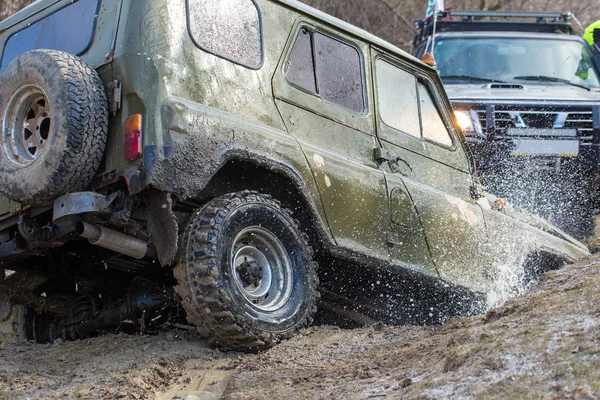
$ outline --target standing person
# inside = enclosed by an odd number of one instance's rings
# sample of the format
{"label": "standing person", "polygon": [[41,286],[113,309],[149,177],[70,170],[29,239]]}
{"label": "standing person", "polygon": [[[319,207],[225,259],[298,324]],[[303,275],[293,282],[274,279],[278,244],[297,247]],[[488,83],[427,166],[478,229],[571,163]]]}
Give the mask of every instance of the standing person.
{"label": "standing person", "polygon": [[596,54],[600,53],[600,49],[598,44],[600,43],[600,19],[588,26],[585,30],[583,35],[583,39],[591,46]]}

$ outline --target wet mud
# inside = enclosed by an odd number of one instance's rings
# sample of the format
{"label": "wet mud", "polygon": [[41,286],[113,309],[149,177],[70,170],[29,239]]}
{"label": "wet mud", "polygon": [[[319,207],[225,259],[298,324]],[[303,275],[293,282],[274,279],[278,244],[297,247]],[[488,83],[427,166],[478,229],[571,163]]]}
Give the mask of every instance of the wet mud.
{"label": "wet mud", "polygon": [[172,330],[149,336],[116,334],[72,342],[59,342],[49,346],[27,343],[0,345],[0,399],[56,398],[107,399],[123,398],[130,399],[315,399],[336,398],[353,399],[376,398],[438,399],[447,398],[600,398],[600,253],[546,275],[541,283],[531,291],[481,315],[451,319],[445,325],[424,327],[374,325],[357,329],[344,329],[325,325],[308,328],[293,338],[259,354],[227,353],[208,348],[192,331]]}

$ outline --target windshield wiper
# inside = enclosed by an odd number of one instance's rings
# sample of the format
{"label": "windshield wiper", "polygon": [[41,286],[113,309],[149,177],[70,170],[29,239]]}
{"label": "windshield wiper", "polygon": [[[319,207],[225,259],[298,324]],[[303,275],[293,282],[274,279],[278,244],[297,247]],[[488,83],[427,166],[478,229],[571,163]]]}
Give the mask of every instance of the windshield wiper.
{"label": "windshield wiper", "polygon": [[477,77],[466,75],[443,75],[445,76],[440,76],[441,79],[458,79],[472,81],[484,82],[505,83],[504,81],[489,78]]}
{"label": "windshield wiper", "polygon": [[591,91],[590,87],[574,83],[566,79],[562,78],[553,77],[540,75],[538,76],[533,75],[529,76],[517,76],[512,79],[523,80],[533,81],[546,82],[552,82],[563,83]]}

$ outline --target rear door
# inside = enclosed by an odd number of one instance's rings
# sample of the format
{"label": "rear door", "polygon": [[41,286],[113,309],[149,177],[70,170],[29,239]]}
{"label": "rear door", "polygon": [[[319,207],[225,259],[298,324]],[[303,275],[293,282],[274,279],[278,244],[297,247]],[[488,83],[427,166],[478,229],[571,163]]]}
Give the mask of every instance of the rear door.
{"label": "rear door", "polygon": [[378,104],[377,129],[382,146],[393,162],[382,164],[390,189],[391,213],[413,217],[413,213],[407,211],[408,201],[398,201],[394,191],[411,200],[427,241],[428,247],[440,275],[454,282],[475,288],[482,288],[485,283],[483,275],[484,259],[484,250],[487,240],[484,217],[479,206],[471,197],[472,179],[469,162],[452,126],[450,112],[444,105],[434,82],[409,63],[377,53],[374,61],[376,96]]}
{"label": "rear door", "polygon": [[[59,50],[80,56],[96,69],[111,62],[116,36],[116,28],[122,4],[121,0],[39,0],[24,10],[0,22],[0,73],[14,59],[19,55],[34,49],[48,49]],[[0,195],[0,220],[23,208],[19,203],[13,202]],[[112,71],[109,67],[98,70],[104,81],[112,80]],[[107,147],[107,155],[110,147],[110,143]]]}

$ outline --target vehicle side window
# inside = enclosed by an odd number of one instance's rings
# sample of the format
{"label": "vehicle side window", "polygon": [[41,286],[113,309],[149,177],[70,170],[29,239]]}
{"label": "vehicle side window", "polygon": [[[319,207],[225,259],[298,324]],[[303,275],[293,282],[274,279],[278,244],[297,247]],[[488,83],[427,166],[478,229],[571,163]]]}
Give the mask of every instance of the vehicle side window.
{"label": "vehicle side window", "polygon": [[376,73],[377,97],[380,116],[384,123],[393,128],[416,137],[421,137],[416,79],[415,76],[379,58],[376,62]]}
{"label": "vehicle side window", "polygon": [[98,8],[99,0],[81,0],[65,7],[20,31],[10,36],[5,45],[0,64],[0,70],[4,69],[14,58],[28,51],[41,48],[59,50],[78,55],[85,53],[91,44],[93,38]]}
{"label": "vehicle side window", "polygon": [[307,28],[302,28],[298,34],[291,52],[285,71],[286,79],[292,84],[308,91],[328,101],[358,113],[362,113],[365,107],[364,100],[364,90],[362,68],[362,60],[356,48],[330,36],[317,32],[313,32]]}
{"label": "vehicle side window", "polygon": [[423,84],[419,82],[418,86],[421,110],[422,126],[423,137],[430,140],[449,147],[453,145],[452,139],[443,121],[427,87]]}
{"label": "vehicle side window", "polygon": [[187,0],[188,14],[188,27],[193,41],[200,48],[215,55],[246,67],[255,69],[261,67],[263,58],[262,39],[262,28],[259,10],[254,0]]}
{"label": "vehicle side window", "polygon": [[317,92],[314,60],[312,53],[312,35],[308,29],[303,28],[299,33],[294,44],[287,66],[286,77],[289,82],[301,88],[316,94]]}

